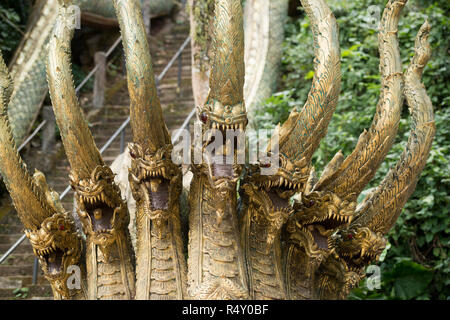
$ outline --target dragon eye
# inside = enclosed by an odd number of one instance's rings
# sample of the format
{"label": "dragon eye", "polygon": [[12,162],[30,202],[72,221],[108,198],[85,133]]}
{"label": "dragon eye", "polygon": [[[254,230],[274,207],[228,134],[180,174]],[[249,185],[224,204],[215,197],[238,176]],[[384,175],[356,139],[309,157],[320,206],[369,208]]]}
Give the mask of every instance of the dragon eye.
{"label": "dragon eye", "polygon": [[200,118],[201,122],[206,123],[208,119],[208,116],[206,112],[202,112],[200,115]]}
{"label": "dragon eye", "polygon": [[131,157],[131,158],[136,159],[136,154],[131,150],[130,149],[129,153]]}

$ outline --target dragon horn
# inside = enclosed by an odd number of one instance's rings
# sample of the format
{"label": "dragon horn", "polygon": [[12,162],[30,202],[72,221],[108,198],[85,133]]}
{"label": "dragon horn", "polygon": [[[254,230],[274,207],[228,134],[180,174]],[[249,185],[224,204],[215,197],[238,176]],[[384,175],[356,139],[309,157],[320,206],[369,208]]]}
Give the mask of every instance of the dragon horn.
{"label": "dragon horn", "polygon": [[401,111],[403,104],[403,97],[402,93],[404,81],[403,82],[402,66],[397,35],[398,22],[402,10],[408,0],[390,0],[384,10],[381,22],[381,27],[378,37],[379,41],[381,86],[380,97],[370,129],[362,133],[354,150],[345,160],[341,158],[339,163],[334,170],[330,170],[327,175],[322,175],[314,190],[326,190],[334,192],[339,196],[350,201],[355,201],[364,188],[374,176],[393,144],[396,136],[401,115]]}
{"label": "dragon horn", "polygon": [[314,39],[315,51],[314,67],[315,71],[313,82],[306,103],[300,112],[293,110],[287,120],[281,127],[279,134],[279,151],[293,162],[305,159],[304,166],[308,166],[313,155],[318,147],[321,140],[326,134],[327,128],[337,104],[341,86],[340,57],[339,32],[335,17],[329,8],[323,0],[302,0],[301,2],[311,22]]}
{"label": "dragon horn", "polygon": [[19,217],[26,229],[37,229],[43,220],[56,212],[46,201],[42,191],[35,184],[18,152],[14,141],[8,116],[7,109],[12,90],[12,82],[0,51],[0,171],[3,177],[4,182],[10,194]]}
{"label": "dragon horn", "polygon": [[435,126],[432,103],[421,80],[422,72],[432,54],[428,40],[430,26],[427,20],[422,26],[416,39],[415,48],[415,54],[405,74],[405,93],[412,119],[412,126],[406,147],[395,167],[391,169],[382,182],[372,193],[368,195],[357,209],[357,217],[352,223],[370,228],[373,232],[386,234],[394,225],[406,202],[413,192],[421,173],[425,166],[436,130]]}
{"label": "dragon horn", "polygon": [[54,28],[54,30],[49,42],[47,69],[47,75],[52,103],[56,119],[65,149],[72,171],[76,173],[80,179],[89,178],[91,173],[97,165],[103,165],[103,161],[92,136],[79,104],[76,94],[71,71],[70,53],[72,49],[70,45],[74,30],[73,25],[73,16],[67,10],[72,1],[60,1],[60,13]]}
{"label": "dragon horn", "polygon": [[130,120],[134,142],[140,144],[145,151],[147,149],[153,153],[161,147],[170,143],[170,137],[164,121],[161,107],[156,88],[150,53],[143,20],[140,2],[137,0],[114,0],[114,5],[119,22],[122,35],[122,42],[126,57],[126,64],[128,80],[128,86],[130,97]]}
{"label": "dragon horn", "polygon": [[240,0],[217,0],[215,4],[214,33],[212,47],[212,51],[214,55],[210,78],[210,89],[207,100],[207,105],[211,105],[215,101],[219,101],[222,105],[231,107],[243,103],[244,97],[243,93],[245,72],[244,57],[244,43],[243,12],[242,5]]}

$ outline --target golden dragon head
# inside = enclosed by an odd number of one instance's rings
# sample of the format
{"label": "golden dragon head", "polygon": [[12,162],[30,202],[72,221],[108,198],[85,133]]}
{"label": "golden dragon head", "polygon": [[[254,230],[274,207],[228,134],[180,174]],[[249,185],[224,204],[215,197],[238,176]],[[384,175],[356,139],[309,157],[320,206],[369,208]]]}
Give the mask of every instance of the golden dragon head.
{"label": "golden dragon head", "polygon": [[79,235],[73,222],[67,218],[66,214],[58,213],[45,219],[41,224],[40,228],[33,230],[25,230],[26,234],[32,244],[34,253],[39,259],[44,271],[45,276],[50,282],[53,288],[66,298],[70,296],[67,282],[71,273],[67,271],[70,266],[78,264],[81,254],[81,240]]}
{"label": "golden dragon head", "polygon": [[[242,184],[241,195],[249,205],[251,211],[255,213],[250,217],[259,225],[266,225],[267,229],[267,237],[266,241],[268,245],[272,245],[279,236],[284,225],[293,211],[291,207],[283,205],[279,206],[279,202],[273,202],[266,192],[250,182]],[[266,248],[268,251],[269,247]]]}
{"label": "golden dragon head", "polygon": [[92,172],[90,178],[86,179],[79,179],[74,170],[70,175],[71,186],[75,190],[78,206],[78,214],[86,235],[91,238],[93,242],[104,250],[116,241],[116,233],[120,230],[127,228],[129,220],[126,203],[120,197],[120,192],[117,186],[114,182],[114,174],[108,166],[104,166],[98,165]]}
{"label": "golden dragon head", "polygon": [[300,194],[300,198],[295,200],[293,207],[295,213],[291,218],[298,227],[299,232],[305,233],[305,237],[312,240],[316,247],[330,252],[334,249],[331,245],[331,236],[336,229],[349,224],[353,217],[355,210],[356,204],[348,201],[343,201],[337,196],[330,192],[312,192],[306,195]]}
{"label": "golden dragon head", "polygon": [[242,151],[240,145],[240,137],[244,137],[244,132],[248,122],[244,99],[244,79],[245,75],[244,54],[244,36],[242,3],[238,1],[220,0],[215,3],[212,52],[214,56],[209,79],[209,92],[205,104],[197,109],[197,114],[202,126],[202,130],[206,141],[198,151],[203,155],[202,159],[206,164],[195,167],[208,176],[211,186],[225,193],[229,190],[235,189],[237,181],[241,173],[245,158],[240,162],[237,154]]}
{"label": "golden dragon head", "polygon": [[360,227],[350,226],[350,227],[342,229],[332,236],[332,240],[331,241],[336,253],[341,260],[345,262],[346,266],[351,270],[357,272],[362,272],[366,266],[373,262],[378,260],[386,246],[387,240],[380,234],[375,233],[366,227]]}
{"label": "golden dragon head", "polygon": [[[273,163],[263,163],[264,159],[257,165],[250,165],[248,175],[248,180],[262,190],[264,190],[273,202],[274,206],[287,208],[289,206],[289,199],[294,195],[304,190],[307,181],[309,176],[309,167],[305,167],[303,159],[298,161],[293,161],[281,154],[273,155],[269,152],[267,157],[274,159],[279,159],[276,168]],[[267,170],[271,174],[266,174],[263,170]]]}
{"label": "golden dragon head", "polygon": [[178,199],[181,191],[181,172],[180,167],[176,165],[171,161],[172,145],[168,144],[152,153],[149,149],[145,150],[137,143],[129,143],[130,155],[132,159],[129,171],[129,180],[134,199],[138,202],[143,202],[144,213],[152,220],[158,228],[160,237],[162,234],[165,226],[172,213],[175,212],[174,208],[177,204]]}

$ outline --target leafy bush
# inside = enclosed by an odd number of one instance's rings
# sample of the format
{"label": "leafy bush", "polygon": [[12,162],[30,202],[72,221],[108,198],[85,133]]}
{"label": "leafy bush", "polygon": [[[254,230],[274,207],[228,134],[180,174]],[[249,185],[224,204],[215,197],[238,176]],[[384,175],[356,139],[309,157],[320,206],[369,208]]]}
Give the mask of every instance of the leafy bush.
{"label": "leafy bush", "polygon": [[[370,292],[363,284],[351,294],[349,298],[406,299],[449,299],[449,243],[450,221],[449,208],[450,172],[448,155],[450,112],[447,107],[450,98],[448,65],[449,1],[427,1],[411,0],[403,11],[399,26],[399,37],[402,58],[405,68],[413,55],[415,37],[421,25],[427,18],[432,26],[430,40],[433,51],[433,56],[424,71],[423,81],[434,106],[437,132],[428,161],[414,193],[407,203],[395,226],[387,236],[391,245],[383,262],[379,262],[382,280],[380,289]],[[382,10],[387,2],[380,0],[364,0],[360,1],[327,1],[336,17],[340,28],[340,39],[342,59],[342,89],[338,106],[328,129],[328,133],[312,160],[319,173],[330,159],[341,149],[346,156],[352,151],[361,132],[370,126],[379,96],[380,84],[377,31],[368,8],[376,5]],[[272,128],[278,123],[286,120],[293,107],[301,108],[306,100],[313,75],[313,58],[312,35],[307,17],[303,14],[297,18],[291,18],[286,27],[286,39],[283,46],[282,71],[278,93],[269,98],[257,112],[256,119],[259,127]],[[399,158],[408,138],[409,114],[405,104],[396,142],[368,188],[376,186]]]}
{"label": "leafy bush", "polygon": [[24,35],[26,22],[31,4],[30,1],[20,0],[4,0],[0,5],[0,49],[2,52],[4,58],[7,63],[12,56],[18,44]]}

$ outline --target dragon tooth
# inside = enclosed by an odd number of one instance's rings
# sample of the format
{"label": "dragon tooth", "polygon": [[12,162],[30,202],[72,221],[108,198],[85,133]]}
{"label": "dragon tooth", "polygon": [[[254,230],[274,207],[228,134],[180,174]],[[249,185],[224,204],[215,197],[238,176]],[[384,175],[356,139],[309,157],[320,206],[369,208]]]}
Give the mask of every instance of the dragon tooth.
{"label": "dragon tooth", "polygon": [[362,257],[366,254],[366,250],[365,247],[362,247],[361,252],[361,257]]}

